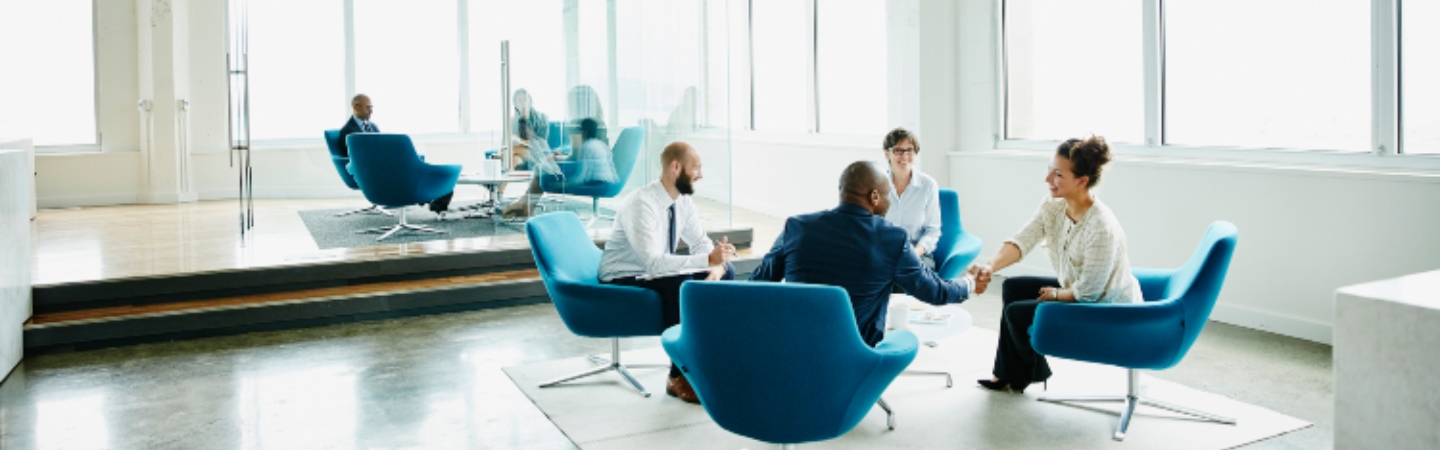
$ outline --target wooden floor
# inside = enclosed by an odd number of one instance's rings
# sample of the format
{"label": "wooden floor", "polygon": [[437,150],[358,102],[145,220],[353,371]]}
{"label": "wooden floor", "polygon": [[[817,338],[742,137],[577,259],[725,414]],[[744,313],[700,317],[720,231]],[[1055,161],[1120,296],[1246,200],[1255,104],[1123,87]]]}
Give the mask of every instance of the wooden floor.
{"label": "wooden floor", "polygon": [[[362,207],[366,202],[357,198],[337,199],[255,199],[255,225],[243,242],[239,236],[237,201],[225,200],[167,205],[129,205],[40,211],[32,226],[32,283],[40,285],[315,263],[443,253],[491,248],[510,248],[526,245],[523,235],[443,240],[402,244],[386,244],[370,247],[320,250],[297,213],[307,210]],[[780,219],[738,209],[731,210],[728,205],[696,199],[708,228],[734,224],[754,227],[756,248],[767,249],[783,224]],[[591,230],[594,238],[608,236],[608,229]],[[456,199],[461,204],[476,199]]]}

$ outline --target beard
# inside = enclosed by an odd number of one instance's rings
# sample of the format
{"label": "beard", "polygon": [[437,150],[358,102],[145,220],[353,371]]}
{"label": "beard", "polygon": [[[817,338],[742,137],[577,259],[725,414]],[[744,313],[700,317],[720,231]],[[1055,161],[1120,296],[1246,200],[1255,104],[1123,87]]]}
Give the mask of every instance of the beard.
{"label": "beard", "polygon": [[675,185],[678,192],[683,195],[691,195],[694,193],[693,180],[686,170],[682,169],[680,174],[675,181]]}

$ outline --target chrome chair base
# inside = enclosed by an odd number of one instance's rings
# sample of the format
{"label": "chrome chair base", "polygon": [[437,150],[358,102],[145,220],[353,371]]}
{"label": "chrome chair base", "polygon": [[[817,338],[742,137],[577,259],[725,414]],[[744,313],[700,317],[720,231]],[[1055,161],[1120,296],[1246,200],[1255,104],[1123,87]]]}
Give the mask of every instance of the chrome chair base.
{"label": "chrome chair base", "polygon": [[896,428],[896,422],[895,415],[892,409],[885,401],[882,397],[877,400],[877,405],[885,411],[887,415],[887,428],[892,431]]}
{"label": "chrome chair base", "polygon": [[334,217],[341,217],[354,214],[382,214],[388,216],[393,216],[392,213],[377,205],[371,205],[371,206],[335,214]]}
{"label": "chrome chair base", "polygon": [[642,364],[626,365],[621,362],[619,349],[618,338],[612,338],[612,349],[611,358],[607,359],[602,357],[592,355],[588,357],[592,363],[600,364],[601,366],[539,384],[540,388],[551,387],[571,381],[611,371],[616,371],[638,391],[642,396],[647,397],[651,395],[629,372],[628,368],[669,368],[669,365],[657,364]]}
{"label": "chrome chair base", "polygon": [[901,373],[902,376],[907,375],[930,376],[941,376],[945,377],[946,385],[947,389],[953,387],[953,376],[948,372],[942,371],[920,370],[906,370]]}
{"label": "chrome chair base", "polygon": [[379,227],[355,231],[358,233],[381,233],[381,236],[376,239],[376,241],[381,241],[403,230],[432,233],[446,233],[446,231],[437,229],[428,226],[408,224],[406,211],[403,207],[400,211],[399,223],[393,226]]}
{"label": "chrome chair base", "polygon": [[1123,402],[1125,406],[1121,413],[1119,421],[1112,437],[1117,441],[1123,441],[1126,435],[1129,423],[1137,406],[1141,404],[1223,424],[1234,425],[1238,423],[1237,419],[1223,416],[1152,399],[1146,398],[1140,395],[1139,371],[1131,368],[1128,372],[1129,380],[1129,387],[1127,395],[1091,396],[1042,396],[1037,400],[1054,403],[1075,402]]}

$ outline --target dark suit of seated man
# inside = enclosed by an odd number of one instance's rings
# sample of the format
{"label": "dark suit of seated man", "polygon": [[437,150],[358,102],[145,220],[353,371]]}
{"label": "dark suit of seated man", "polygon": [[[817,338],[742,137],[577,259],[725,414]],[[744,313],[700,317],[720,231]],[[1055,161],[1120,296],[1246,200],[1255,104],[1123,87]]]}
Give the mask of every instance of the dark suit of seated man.
{"label": "dark suit of seated man", "polygon": [[[378,133],[382,131],[370,120],[373,110],[373,106],[369,97],[365,94],[358,94],[352,98],[353,117],[340,129],[338,147],[342,156],[348,158],[349,156],[346,136],[355,133]],[[453,196],[453,191],[429,203],[429,209],[443,216]]]}
{"label": "dark suit of seated man", "polygon": [[893,288],[897,285],[918,299],[936,305],[964,302],[973,293],[983,293],[987,283],[976,283],[970,275],[955,281],[943,279],[922,264],[911,248],[906,229],[883,219],[889,207],[889,183],[884,174],[868,162],[856,162],[847,167],[841,179],[841,204],[835,209],[788,218],[781,234],[751,277],[752,281],[785,281],[839,286],[846,290],[852,302],[860,334],[868,345],[875,346],[883,339],[886,309]]}

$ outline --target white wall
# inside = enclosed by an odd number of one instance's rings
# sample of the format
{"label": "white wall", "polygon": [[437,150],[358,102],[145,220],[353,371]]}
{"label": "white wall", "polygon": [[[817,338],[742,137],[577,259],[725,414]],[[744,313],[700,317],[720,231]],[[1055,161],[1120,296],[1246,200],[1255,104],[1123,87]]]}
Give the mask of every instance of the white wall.
{"label": "white wall", "polygon": [[[1174,267],[1184,262],[1212,220],[1235,222],[1241,234],[1224,289],[1212,319],[1329,344],[1334,321],[1334,290],[1340,286],[1440,268],[1440,233],[1434,232],[1434,224],[1440,223],[1440,173],[1418,170],[1345,168],[1307,158],[1304,164],[1286,164],[1283,157],[1270,162],[1174,159],[1121,152],[1104,173],[1099,195],[1116,213],[1127,233],[1131,263],[1140,267]],[[1032,215],[1045,193],[1042,182],[1051,150],[996,150],[999,127],[995,39],[995,3],[987,0],[961,2],[960,36],[959,109],[960,150],[950,154],[950,186],[959,192],[966,229],[986,239],[985,259]],[[1051,273],[1042,254],[1012,269],[1018,273]]]}

